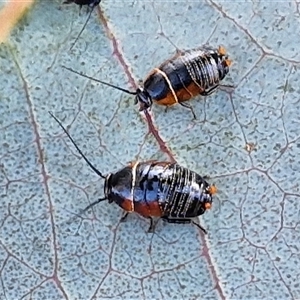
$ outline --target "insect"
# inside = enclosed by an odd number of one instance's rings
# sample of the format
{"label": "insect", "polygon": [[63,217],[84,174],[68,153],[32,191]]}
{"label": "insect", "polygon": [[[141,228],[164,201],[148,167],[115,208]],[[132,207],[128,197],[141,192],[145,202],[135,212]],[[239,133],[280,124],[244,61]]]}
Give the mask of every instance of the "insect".
{"label": "insect", "polygon": [[95,7],[99,5],[101,1],[102,0],[67,0],[63,2],[63,4],[67,4],[74,3],[80,6],[80,10],[83,6],[87,5],[86,6],[91,9],[90,10],[87,19],[78,35],[75,40],[70,49],[71,50],[74,46],[84,30],[88,22]]}
{"label": "insect", "polygon": [[142,86],[138,87],[135,92],[127,90],[103,81],[86,75],[64,66],[64,68],[77,74],[108,86],[112,87],[129,94],[136,95],[135,104],[140,103],[140,111],[147,109],[152,106],[153,102],[161,105],[170,106],[175,104],[179,104],[191,110],[194,118],[197,119],[193,109],[189,104],[184,102],[198,95],[207,96],[214,92],[229,71],[229,66],[231,65],[231,61],[226,53],[225,47],[221,46],[217,49],[209,46],[202,46],[193,50],[179,51],[171,58],[162,63],[159,67],[153,69],[144,81]]}
{"label": "insect", "polygon": [[216,187],[207,183],[205,179],[196,173],[175,163],[154,161],[136,162],[132,162],[122,169],[115,173],[111,173],[105,176],[98,170],[91,163],[82,152],[73,139],[57,118],[50,112],[49,112],[67,135],[79,153],[95,173],[105,180],[104,189],[104,197],[97,200],[86,207],[83,211],[84,212],[99,203],[106,200],[110,203],[115,203],[121,207],[125,212],[122,218],[123,221],[129,213],[133,212],[137,213],[146,218],[150,219],[150,224],[148,232],[154,232],[153,217],[159,217],[170,223],[193,223],[205,233],[205,229],[191,219],[203,214],[212,206],[212,197],[217,191]]}

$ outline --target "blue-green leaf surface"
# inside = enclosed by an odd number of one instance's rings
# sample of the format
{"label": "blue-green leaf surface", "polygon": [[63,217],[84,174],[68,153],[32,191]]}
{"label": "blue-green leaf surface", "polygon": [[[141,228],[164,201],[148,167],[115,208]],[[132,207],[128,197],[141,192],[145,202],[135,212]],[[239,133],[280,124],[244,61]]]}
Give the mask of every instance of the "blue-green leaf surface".
{"label": "blue-green leaf surface", "polygon": [[[63,5],[56,1],[39,1],[14,31],[8,44],[0,46],[0,264],[0,299],[293,299],[300,298],[300,255],[300,192],[299,62],[299,4],[295,1],[278,2],[254,1],[103,1],[99,9],[95,10],[85,30],[73,49],[68,51],[86,19],[85,8],[80,13],[77,5]],[[130,161],[155,159],[175,161],[203,175],[209,175],[219,190],[212,209],[199,219],[208,232],[206,236],[194,226],[158,222],[155,234],[147,234],[149,221],[132,213],[124,224],[119,222],[122,212],[118,206],[103,202],[81,216],[75,216],[90,203],[103,195],[103,180],[90,170],[47,111],[52,111],[64,124],[88,158],[105,174],[116,171]],[[229,75],[224,80],[224,85],[234,85],[235,89],[223,88],[206,98],[198,97],[191,101],[198,118],[194,121],[190,112],[178,105],[164,111],[164,107],[155,105],[147,119],[134,104],[134,97],[63,70],[63,65],[126,88],[134,90],[151,69],[170,57],[176,50],[193,48],[206,43],[225,46],[233,62]]]}

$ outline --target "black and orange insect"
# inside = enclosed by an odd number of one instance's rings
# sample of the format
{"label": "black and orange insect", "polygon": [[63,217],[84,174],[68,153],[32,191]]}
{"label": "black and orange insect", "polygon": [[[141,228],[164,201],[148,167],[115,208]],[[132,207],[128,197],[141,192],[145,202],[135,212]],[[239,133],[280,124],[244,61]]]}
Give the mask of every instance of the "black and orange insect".
{"label": "black and orange insect", "polygon": [[175,163],[154,161],[136,162],[129,163],[127,166],[115,173],[111,173],[105,176],[93,166],[91,162],[86,158],[73,139],[57,118],[51,113],[50,113],[67,135],[79,153],[95,173],[105,180],[104,189],[104,197],[92,203],[83,210],[86,211],[96,204],[106,200],[110,203],[116,203],[125,211],[122,221],[126,218],[129,213],[133,212],[137,213],[151,221],[148,232],[154,232],[153,217],[159,217],[168,222],[173,223],[193,223],[206,233],[205,229],[193,221],[193,218],[203,214],[206,210],[211,208],[212,204],[212,196],[216,193],[217,189],[214,185],[210,185],[205,179],[196,173]]}
{"label": "black and orange insect", "polygon": [[85,77],[106,85],[136,96],[136,103],[140,103],[140,111],[147,109],[152,106],[153,102],[161,105],[170,106],[178,103],[183,106],[190,109],[195,119],[196,117],[192,107],[184,102],[198,95],[207,96],[214,92],[229,71],[229,66],[231,65],[231,61],[226,53],[226,49],[220,45],[218,49],[207,46],[202,46],[193,50],[179,51],[171,58],[163,63],[158,67],[153,69],[143,82],[143,85],[133,92],[95,78],[85,75],[70,68],[64,67],[68,70]]}
{"label": "black and orange insect", "polygon": [[75,40],[70,49],[71,50],[74,46],[84,30],[88,22],[95,7],[99,5],[101,1],[102,0],[66,0],[62,3],[65,4],[67,4],[74,3],[78,5],[79,5],[80,9],[84,6],[87,6],[89,9],[89,13],[85,23],[84,24],[81,30]]}

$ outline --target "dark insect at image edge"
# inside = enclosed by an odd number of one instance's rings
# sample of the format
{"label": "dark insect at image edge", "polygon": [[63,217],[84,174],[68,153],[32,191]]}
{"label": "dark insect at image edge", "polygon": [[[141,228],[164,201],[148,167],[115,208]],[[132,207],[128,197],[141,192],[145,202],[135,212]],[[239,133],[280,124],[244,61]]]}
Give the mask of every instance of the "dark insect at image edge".
{"label": "dark insect at image edge", "polygon": [[195,172],[188,169],[177,164],[163,161],[155,161],[133,162],[129,164],[115,173],[110,173],[105,176],[88,160],[59,120],[49,111],[52,118],[59,124],[81,156],[96,174],[105,180],[104,187],[104,197],[97,200],[86,207],[82,212],[85,212],[96,204],[106,200],[110,203],[115,203],[121,207],[125,213],[121,220],[124,220],[130,212],[134,212],[150,220],[150,224],[148,232],[154,232],[154,226],[153,217],[158,217],[169,223],[193,223],[205,233],[207,233],[203,227],[192,220],[205,213],[205,211],[211,208],[213,200],[213,196],[217,191],[216,185],[210,185],[205,179]]}
{"label": "dark insect at image edge", "polygon": [[81,7],[87,5],[87,6],[92,7],[96,6],[100,4],[101,0],[66,0],[62,3],[65,4],[69,4],[73,3],[80,6]]}
{"label": "dark insect at image edge", "polygon": [[145,79],[142,86],[139,86],[136,91],[131,91],[112,84],[89,76],[65,66],[62,67],[72,72],[89,79],[135,96],[135,103],[140,103],[140,111],[150,108],[154,102],[159,105],[170,106],[178,104],[188,109],[192,112],[194,119],[196,119],[196,115],[191,105],[185,102],[193,98],[198,95],[207,96],[216,91],[222,81],[229,72],[229,68],[232,62],[228,57],[226,50],[222,45],[216,48],[207,45],[203,45],[195,49],[182,51],[177,51],[175,55],[162,63],[159,67],[153,69]]}

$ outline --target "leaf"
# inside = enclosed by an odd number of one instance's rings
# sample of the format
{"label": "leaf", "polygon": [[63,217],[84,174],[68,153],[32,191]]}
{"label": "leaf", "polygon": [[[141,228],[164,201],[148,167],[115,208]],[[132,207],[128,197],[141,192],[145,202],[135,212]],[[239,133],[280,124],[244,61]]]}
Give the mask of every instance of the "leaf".
{"label": "leaf", "polygon": [[10,0],[10,1],[3,2],[3,6],[1,3],[0,10],[0,21],[1,25],[0,30],[0,43],[2,43],[6,41],[10,33],[19,20],[20,20],[26,11],[33,5],[34,1],[35,0],[19,1]]}
{"label": "leaf", "polygon": [[[1,82],[0,105],[0,184],[1,188],[0,239],[1,274],[0,297],[6,299],[223,299],[294,299],[300,297],[299,278],[299,144],[299,91],[298,10],[296,2],[275,2],[271,6],[261,2],[182,1],[178,2],[104,1],[94,12],[89,23],[73,49],[68,51],[86,19],[85,8],[79,16],[77,5],[62,5],[56,1],[40,1],[14,31],[9,43],[0,47]],[[87,157],[105,174],[116,171],[132,160],[173,160],[203,175],[209,175],[219,190],[212,209],[199,219],[208,232],[206,237],[194,226],[158,222],[155,234],[147,234],[148,221],[134,214],[124,223],[120,223],[121,209],[104,201],[78,218],[78,213],[90,203],[103,195],[103,180],[90,170],[48,111],[52,111],[63,123]],[[198,116],[195,122],[189,111],[178,105],[167,110],[155,104],[147,120],[134,104],[134,97],[91,81],[62,69],[62,65],[132,90],[152,69],[171,56],[177,49],[193,48],[206,43],[225,46],[234,64],[223,84],[237,86],[233,91],[222,87],[209,97],[198,97],[190,102]]]}

